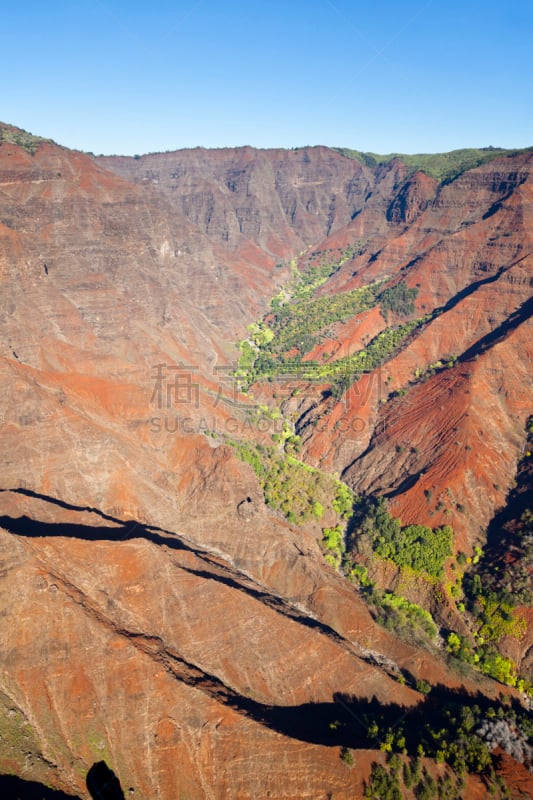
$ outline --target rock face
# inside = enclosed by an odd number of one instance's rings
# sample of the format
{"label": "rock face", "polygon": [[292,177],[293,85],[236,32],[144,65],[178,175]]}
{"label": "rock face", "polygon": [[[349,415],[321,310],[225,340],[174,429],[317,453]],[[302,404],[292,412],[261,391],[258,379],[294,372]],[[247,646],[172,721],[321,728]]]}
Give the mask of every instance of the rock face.
{"label": "rock face", "polygon": [[[418,315],[439,310],[373,378],[374,395],[361,412],[373,413],[348,452],[345,435],[334,436],[338,417],[332,417],[318,444],[311,439],[310,447],[332,453],[332,466],[343,471],[357,489],[389,491],[394,497],[395,506],[405,521],[428,520],[432,510],[422,496],[425,488],[437,493],[446,489],[457,499],[466,499],[470,520],[452,510],[451,524],[470,538],[460,544],[471,547],[508,491],[524,439],[525,423],[531,408],[531,253],[530,200],[533,187],[529,171],[530,156],[508,163],[499,160],[465,174],[440,189],[436,197],[408,228],[401,227],[398,235],[388,241],[376,258],[363,254],[357,261],[356,281],[368,282],[392,272],[402,275],[409,286],[420,288],[416,302]],[[459,366],[453,372],[441,369],[453,357]],[[343,277],[349,286],[354,284],[353,268]],[[337,275],[335,287],[338,291],[343,276]],[[410,388],[405,397],[392,398]]]}
{"label": "rock face", "polygon": [[[0,426],[3,453],[0,487],[1,614],[0,693],[1,770],[85,798],[85,778],[92,765],[105,759],[132,797],[148,798],[360,798],[376,752],[355,748],[356,770],[339,758],[344,741],[333,734],[344,696],[376,700],[401,716],[422,701],[415,680],[495,695],[496,684],[459,678],[437,654],[401,642],[374,621],[359,593],[324,561],[314,526],[295,526],[267,508],[254,470],[239,460],[224,438],[270,440],[252,420],[256,402],[236,392],[230,377],[247,324],[260,317],[291,271],[287,263],[305,249],[340,248],[359,241],[359,248],[316,293],[325,296],[395,275],[418,287],[417,314],[440,309],[376,374],[366,375],[340,403],[292,400],[307,460],[339,472],[357,490],[389,494],[404,521],[440,523],[442,516],[425,501],[424,488],[465,504],[469,517],[451,508],[459,548],[471,552],[511,483],[531,402],[531,155],[495,160],[442,186],[423,172],[411,173],[400,159],[373,169],[323,147],[289,151],[195,150],[133,158],[91,158],[44,141],[32,151],[6,140],[0,146],[0,328],[2,336]],[[384,319],[375,309],[337,329],[330,351],[344,355],[384,329]],[[429,376],[403,396],[391,397],[437,360],[456,355],[458,366]]]}
{"label": "rock face", "polygon": [[241,248],[245,240],[253,242],[276,257],[292,256],[304,247],[321,241],[328,235],[344,226],[361,211],[368,195],[375,189],[376,179],[372,172],[357,161],[351,161],[324,147],[261,151],[246,147],[233,150],[193,150],[144,156],[138,159],[111,157],[100,158],[98,163],[148,190],[149,194],[166,197],[172,206],[213,240],[233,249]]}

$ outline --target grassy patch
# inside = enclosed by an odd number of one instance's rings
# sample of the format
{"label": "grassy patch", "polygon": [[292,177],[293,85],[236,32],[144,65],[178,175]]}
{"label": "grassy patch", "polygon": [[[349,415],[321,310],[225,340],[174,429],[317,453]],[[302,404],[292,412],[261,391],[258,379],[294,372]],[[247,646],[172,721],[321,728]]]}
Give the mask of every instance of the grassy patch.
{"label": "grassy patch", "polygon": [[347,148],[332,148],[346,157],[354,159],[371,168],[387,163],[396,158],[404,162],[410,169],[412,173],[420,170],[441,182],[449,182],[462,173],[488,162],[498,157],[515,155],[524,152],[529,152],[531,148],[512,150],[488,147],[484,148],[459,149],[445,153],[429,154],[416,154],[410,155],[395,153],[384,155],[372,153],[365,153]]}
{"label": "grassy patch", "polygon": [[53,143],[52,140],[37,136],[35,136],[25,131],[14,128],[8,126],[4,127],[0,125],[0,143],[6,143],[18,145],[33,155],[42,143]]}
{"label": "grassy patch", "polygon": [[9,698],[0,692],[0,757],[3,764],[18,763],[24,764],[25,754],[31,754],[38,758],[42,752],[41,746],[37,735],[20,709],[15,708]]}

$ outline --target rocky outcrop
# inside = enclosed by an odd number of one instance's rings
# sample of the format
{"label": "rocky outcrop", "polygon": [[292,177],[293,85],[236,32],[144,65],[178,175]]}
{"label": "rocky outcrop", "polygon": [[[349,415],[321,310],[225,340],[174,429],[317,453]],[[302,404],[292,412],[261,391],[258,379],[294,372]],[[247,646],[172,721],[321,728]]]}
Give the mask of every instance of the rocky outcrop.
{"label": "rocky outcrop", "polygon": [[387,217],[388,221],[398,224],[411,224],[418,215],[426,209],[435,196],[437,187],[437,182],[422,172],[417,172],[413,177],[406,181],[392,202],[387,211]]}

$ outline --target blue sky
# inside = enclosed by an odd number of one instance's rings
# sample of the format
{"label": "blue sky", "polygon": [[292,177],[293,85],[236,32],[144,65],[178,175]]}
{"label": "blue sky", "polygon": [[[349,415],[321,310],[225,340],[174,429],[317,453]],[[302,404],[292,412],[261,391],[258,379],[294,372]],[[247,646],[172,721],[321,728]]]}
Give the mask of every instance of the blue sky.
{"label": "blue sky", "polygon": [[378,152],[430,152],[477,146],[525,147],[533,143],[533,3],[529,0],[496,3],[491,0],[365,0],[312,0],[292,3],[195,0],[180,2],[102,0],[26,3],[5,3],[2,12],[0,119],[73,148],[102,153],[134,154],[197,146],[225,146],[290,147],[321,144]]}

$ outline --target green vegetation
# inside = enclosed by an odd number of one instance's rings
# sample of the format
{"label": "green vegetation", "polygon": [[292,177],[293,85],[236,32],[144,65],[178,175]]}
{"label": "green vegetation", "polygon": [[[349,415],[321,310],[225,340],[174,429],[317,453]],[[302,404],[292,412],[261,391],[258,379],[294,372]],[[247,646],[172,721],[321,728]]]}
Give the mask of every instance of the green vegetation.
{"label": "green vegetation", "polygon": [[420,525],[411,525],[399,528],[399,524],[389,531],[389,537],[379,534],[374,541],[375,551],[380,557],[388,559],[400,567],[408,567],[417,572],[424,572],[429,575],[439,578],[443,577],[443,568],[445,560],[452,554],[453,531],[449,526],[433,529]]}
{"label": "green vegetation", "polygon": [[354,766],[354,759],[352,751],[346,747],[342,747],[341,750],[341,759],[346,765],[350,767],[350,768]]}
{"label": "green vegetation", "polygon": [[[428,319],[427,317],[411,321],[399,326],[387,328],[375,337],[366,348],[332,362],[320,363],[313,361],[302,361],[300,357],[310,343],[305,339],[306,331],[311,332],[314,325],[311,317],[306,317],[302,329],[298,329],[300,335],[300,350],[292,355],[287,351],[276,353],[277,339],[273,339],[271,344],[262,348],[256,348],[247,341],[240,343],[241,356],[236,376],[243,384],[248,386],[261,378],[273,378],[278,375],[294,374],[299,380],[316,381],[333,384],[334,397],[339,391],[338,386],[343,386],[341,393],[356,379],[358,374],[374,369],[386,360],[399,345],[416,329]],[[366,290],[355,290],[360,293]]]}
{"label": "green vegetation", "polygon": [[497,645],[505,637],[522,638],[525,632],[526,624],[522,616],[517,613],[514,599],[505,592],[496,592],[487,588],[478,572],[464,574],[463,582],[465,618],[473,635],[468,637],[450,631],[447,641],[447,649],[450,655],[462,662],[472,665],[478,670],[500,682],[514,687],[523,692],[533,695],[533,685],[530,680],[520,676],[513,661],[498,652]]}
{"label": "green vegetation", "polygon": [[317,341],[316,333],[337,322],[343,322],[376,304],[376,292],[375,285],[329,296],[301,300],[295,303],[281,305],[269,318],[269,324],[273,332],[275,340],[269,349],[273,355],[280,356],[295,348],[303,355],[311,350]]}
{"label": "green vegetation", "polygon": [[323,533],[322,544],[325,551],[325,560],[332,566],[338,569],[341,565],[343,555],[345,550],[344,539],[344,526],[338,525],[332,528],[324,528]]}
{"label": "green vegetation", "polygon": [[467,636],[449,633],[447,647],[450,657],[457,660],[456,666],[460,668],[462,663],[474,665],[477,669],[503,683],[533,696],[533,684],[530,677],[521,676],[516,665],[507,655],[508,649],[502,646],[509,637],[520,640],[525,634],[527,625],[521,606],[531,606],[533,595],[531,580],[531,571],[533,567],[533,515],[530,510],[531,496],[531,468],[530,453],[533,448],[533,418],[529,417],[525,427],[526,439],[522,456],[518,464],[516,485],[509,494],[506,507],[500,510],[490,524],[485,551],[475,547],[473,557],[469,558],[459,553],[457,563],[467,571],[461,575],[457,595],[457,609],[463,613],[469,632]]}
{"label": "green vegetation", "polygon": [[371,596],[371,601],[378,609],[377,621],[389,630],[393,631],[401,638],[413,644],[423,643],[425,639],[435,640],[438,630],[430,613],[418,605],[398,595],[388,592],[382,593],[375,589]]}
{"label": "green vegetation", "polygon": [[7,143],[17,145],[21,147],[33,155],[42,143],[53,143],[52,140],[32,135],[28,132],[7,126],[5,127],[0,124],[0,143]]}
{"label": "green vegetation", "polygon": [[430,683],[424,679],[420,679],[416,681],[416,690],[425,695],[429,694],[432,688]]}
{"label": "green vegetation", "polygon": [[408,288],[404,279],[400,282],[383,290],[380,296],[381,309],[386,320],[387,320],[389,310],[399,315],[406,316],[414,314],[414,301],[418,295],[418,288]]}
{"label": "green vegetation", "polygon": [[333,384],[333,397],[340,397],[359,373],[373,369],[384,361],[410,333],[430,318],[426,317],[390,327],[376,336],[365,348],[349,356],[329,362],[324,354],[322,363],[303,359],[316,345],[332,336],[330,328],[380,304],[385,319],[390,311],[402,317],[414,313],[414,302],[419,290],[408,288],[404,280],[387,288],[380,282],[356,289],[327,296],[314,297],[315,290],[337,271],[343,263],[364,247],[360,241],[333,255],[331,250],[325,253],[316,252],[309,255],[301,272],[298,268],[295,260],[291,262],[292,281],[270,301],[271,312],[263,319],[248,326],[248,338],[240,342],[240,358],[235,375],[243,389],[260,379],[272,380],[277,377],[293,374],[300,380],[321,382]]}
{"label": "green vegetation", "polygon": [[[422,766],[422,757],[430,758],[441,764],[447,763],[455,774],[453,784],[457,790],[463,788],[462,778],[469,773],[483,776],[485,783],[497,786],[494,760],[488,745],[497,743],[520,760],[526,760],[532,731],[532,727],[526,711],[491,707],[484,708],[463,698],[438,697],[433,701],[433,695],[425,691],[429,696],[411,717],[392,724],[385,711],[373,707],[372,713],[360,713],[361,718],[368,723],[367,740],[375,748],[389,754],[387,768],[373,769],[365,797],[384,797],[395,787],[415,788],[415,794],[418,798],[421,778],[434,792],[425,796],[439,798],[449,796],[428,780],[428,775]],[[449,782],[446,791],[453,790]],[[382,793],[377,796],[378,786]]]}
{"label": "green vegetation", "polygon": [[[497,651],[503,636],[521,637],[525,623],[516,611],[516,604],[505,591],[494,588],[494,572],[480,577],[478,568],[483,555],[479,547],[472,558],[450,562],[451,577],[443,583],[445,564],[453,555],[453,531],[448,525],[436,528],[413,524],[404,526],[389,514],[384,499],[362,498],[354,505],[353,493],[343,484],[296,459],[302,443],[286,422],[281,433],[273,437],[281,447],[275,448],[233,443],[242,458],[252,464],[261,482],[266,503],[296,525],[325,519],[321,542],[325,560],[357,584],[372,606],[377,621],[409,642],[428,646],[435,642],[438,628],[428,611],[402,596],[404,586],[420,580],[431,588],[432,596],[447,595],[472,632],[466,636],[448,631],[446,644],[450,662],[458,666],[461,661],[501,682],[527,692],[533,687],[519,675],[514,662]],[[270,380],[292,374],[301,381],[316,381],[330,386],[331,396],[338,401],[359,375],[380,366],[410,335],[439,312],[386,328],[358,352],[330,362],[326,353],[321,362],[303,359],[317,344],[328,337],[330,327],[379,304],[385,319],[390,315],[412,315],[418,290],[409,288],[403,279],[394,285],[376,284],[331,296],[314,297],[315,290],[326,281],[355,250],[334,254],[311,253],[303,271],[291,262],[292,284],[271,301],[271,311],[264,319],[249,326],[249,338],[240,344],[241,354],[237,375],[244,386],[263,378]],[[525,511],[520,524],[523,557],[515,585],[522,587],[521,599],[530,588],[529,569],[533,548],[532,513]],[[378,567],[380,560],[392,562],[400,571],[401,585],[397,594],[377,588],[369,577],[368,568]],[[456,365],[454,355],[447,362],[437,361],[429,366],[427,374]],[[499,574],[508,584],[515,562]],[[345,535],[345,521],[350,518],[349,534]],[[426,490],[426,500],[432,502],[432,490]],[[426,378],[418,370],[414,378]],[[460,502],[455,508],[466,513]]]}
{"label": "green vegetation", "polygon": [[10,698],[0,691],[0,757],[4,762],[19,761],[23,764],[27,753],[38,755],[42,750],[37,733],[32,727],[20,709],[14,706]]}
{"label": "green vegetation", "polygon": [[393,754],[386,766],[375,762],[372,766],[372,771],[368,782],[365,788],[364,797],[373,800],[401,800],[405,797],[404,790],[412,789],[417,800],[462,800],[464,789],[464,781],[453,774],[443,774],[435,780],[421,763],[421,759],[403,761]]}
{"label": "green vegetation", "polygon": [[533,685],[530,680],[519,675],[515,662],[499,652],[500,643],[507,637],[521,639],[526,632],[526,622],[517,606],[518,600],[505,591],[492,589],[490,583],[486,581],[485,574],[479,572],[483,564],[484,554],[480,547],[475,547],[473,557],[467,558],[464,553],[459,553],[455,562],[450,565],[456,580],[443,584],[449,600],[455,602],[457,611],[468,628],[468,634],[447,631],[446,648],[452,665],[464,674],[462,664],[466,664],[504,684],[512,686],[525,693],[533,695]]}
{"label": "green vegetation", "polygon": [[363,564],[356,564],[348,563],[346,574],[349,580],[356,582],[361,587],[365,589],[371,590],[375,585],[368,576],[368,570]]}
{"label": "green vegetation", "polygon": [[281,512],[291,523],[302,524],[311,520],[320,520],[326,511],[336,514],[340,525],[324,530],[332,532],[325,535],[325,548],[330,556],[336,556],[343,550],[342,535],[343,527],[339,522],[350,517],[353,501],[353,494],[347,486],[332,476],[316,468],[311,467],[273,446],[265,446],[248,442],[227,440],[242,460],[251,465],[259,479],[263,490],[265,502],[271,509]]}
{"label": "green vegetation", "polygon": [[[281,294],[290,295],[295,302],[303,301],[311,297],[315,290],[325,283],[328,279],[338,271],[343,264],[353,258],[355,254],[363,252],[364,244],[363,240],[359,240],[341,250],[314,251],[305,258],[302,271],[297,269],[295,262],[291,263],[293,278],[290,286],[286,290],[282,290]],[[276,302],[272,300],[271,305]]]}
{"label": "green vegetation", "polygon": [[[485,582],[512,597],[514,604],[533,605],[533,588],[531,580],[531,574],[533,570],[533,512],[532,508],[526,508],[512,527],[512,539],[508,542],[509,548],[513,555],[512,561],[496,571],[487,568],[484,572]],[[526,450],[526,458],[531,458],[527,454]]]}
{"label": "green vegetation", "polygon": [[360,589],[374,613],[377,622],[403,640],[411,644],[426,646],[435,641],[438,633],[438,628],[429,612],[417,604],[396,593],[380,590],[369,577],[367,568],[361,564],[354,565],[349,556],[344,556],[344,572],[348,579],[359,585]]}
{"label": "green vegetation", "polygon": [[[497,552],[489,551],[485,554],[478,573],[485,591],[491,591],[513,606],[533,604],[533,589],[531,579],[531,573],[533,569],[533,511],[527,505],[517,516],[506,519],[498,528]],[[531,492],[526,483],[525,487],[517,487],[508,501],[508,508],[512,508],[515,501],[518,506],[520,496],[531,497]],[[502,553],[509,554],[510,558],[502,561]],[[524,461],[531,459],[526,449]],[[525,481],[531,481],[525,469]]]}
{"label": "green vegetation", "polygon": [[[404,580],[410,581],[410,576],[434,583],[443,579],[445,562],[452,556],[453,530],[448,526],[432,529],[419,525],[401,526],[401,522],[389,514],[384,499],[360,498],[355,501],[354,511],[345,545],[346,552],[336,551],[337,562],[342,558],[344,575],[359,585],[379,623],[409,643],[427,645],[434,641],[438,631],[434,621],[429,612],[401,596],[401,592],[395,593],[380,590],[369,577],[367,567],[356,561],[362,558],[372,565],[378,558],[390,561],[400,568]],[[516,608],[517,601],[509,593],[494,591],[487,587],[476,570],[463,574],[458,568],[470,565],[472,569],[479,565],[483,555],[481,548],[476,548],[474,558],[467,558],[461,553],[450,565],[456,578],[442,586],[470,629],[471,634],[467,636],[448,631],[446,647],[452,663],[462,662],[506,685],[512,686],[525,693],[533,695],[533,683],[519,674],[515,662],[498,652],[498,644],[505,637],[523,638],[526,627],[525,620]]]}
{"label": "green vegetation", "polygon": [[344,573],[348,579],[359,586],[375,616],[377,622],[403,640],[411,644],[426,646],[435,641],[438,633],[438,628],[429,612],[417,604],[396,593],[380,590],[369,577],[367,568],[362,564],[354,564],[351,557],[345,555],[343,565]]}
{"label": "green vegetation", "polygon": [[355,500],[354,494],[351,488],[341,481],[336,480],[336,489],[335,496],[332,502],[333,509],[344,521],[351,517]]}
{"label": "green vegetation", "polygon": [[415,368],[413,378],[411,381],[411,385],[417,382],[424,382],[437,373],[445,369],[450,369],[456,366],[458,361],[457,356],[452,355],[446,361],[438,360],[431,363],[426,367],[422,369],[419,367]]}
{"label": "green vegetation", "polygon": [[[461,691],[450,691],[441,686],[431,686],[425,679],[418,679],[415,686],[426,696],[407,712],[400,706],[383,704],[374,698],[369,701],[341,696],[339,708],[346,712],[329,721],[329,737],[334,737],[341,746],[341,758],[354,748],[379,750],[383,754],[380,765],[375,762],[365,788],[365,797],[378,799],[393,797],[460,798],[464,796],[467,775],[477,775],[492,795],[507,797],[506,786],[496,774],[499,758],[493,751],[499,746],[521,763],[529,763],[532,752],[533,723],[528,711],[516,703],[512,708],[509,703],[493,706],[491,701],[481,695],[475,698]],[[431,759],[435,765],[441,765],[437,775],[430,773],[424,759]],[[413,685],[414,677],[409,675],[409,683]],[[354,728],[354,718],[359,724]]]}
{"label": "green vegetation", "polygon": [[398,567],[411,569],[415,572],[442,579],[445,560],[452,555],[453,531],[449,526],[433,529],[420,525],[411,525],[402,527],[400,521],[389,514],[385,501],[381,497],[377,500],[366,498],[361,500],[356,508],[355,523],[350,540],[350,548],[356,551],[369,546],[374,555],[391,561]]}
{"label": "green vegetation", "polygon": [[396,153],[385,155],[380,155],[373,153],[364,153],[346,148],[332,148],[346,157],[355,159],[372,168],[389,162],[395,158],[402,160],[410,169],[411,173],[420,170],[431,176],[440,182],[449,182],[464,172],[501,156],[510,156],[522,152],[529,152],[531,148],[512,150],[490,147],[485,148],[453,150],[447,153],[409,155]]}
{"label": "green vegetation", "polygon": [[485,595],[481,592],[476,596],[473,605],[481,624],[477,632],[478,636],[483,638],[487,642],[496,642],[505,636],[510,636],[518,639],[522,638],[526,630],[525,620],[520,616],[516,615],[513,603],[508,600],[505,595],[490,592]]}
{"label": "green vegetation", "polygon": [[387,770],[382,764],[374,763],[369,781],[365,788],[364,797],[373,800],[402,800],[402,794],[399,776],[395,771]]}

